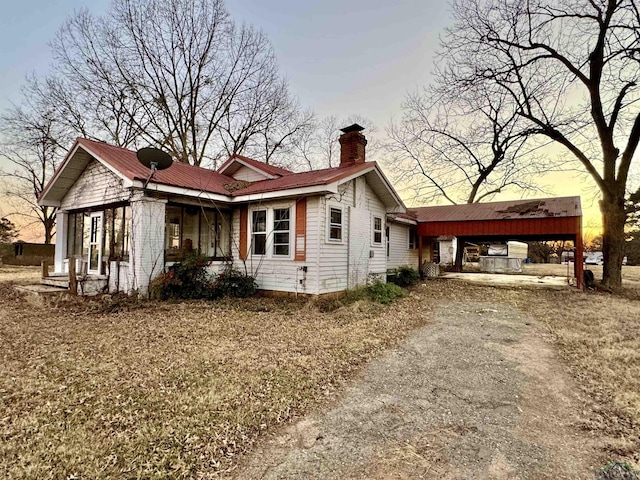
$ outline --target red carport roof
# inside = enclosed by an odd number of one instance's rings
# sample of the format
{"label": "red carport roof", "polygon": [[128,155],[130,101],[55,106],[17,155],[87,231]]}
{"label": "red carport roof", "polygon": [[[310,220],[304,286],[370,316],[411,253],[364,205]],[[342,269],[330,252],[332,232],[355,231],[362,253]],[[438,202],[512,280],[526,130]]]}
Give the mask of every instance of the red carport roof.
{"label": "red carport roof", "polygon": [[571,197],[560,197],[525,200],[519,200],[483,203],[412,208],[408,209],[408,213],[415,216],[414,218],[420,223],[431,222],[444,222],[528,219],[558,217],[577,217],[582,215],[580,197],[575,196]]}

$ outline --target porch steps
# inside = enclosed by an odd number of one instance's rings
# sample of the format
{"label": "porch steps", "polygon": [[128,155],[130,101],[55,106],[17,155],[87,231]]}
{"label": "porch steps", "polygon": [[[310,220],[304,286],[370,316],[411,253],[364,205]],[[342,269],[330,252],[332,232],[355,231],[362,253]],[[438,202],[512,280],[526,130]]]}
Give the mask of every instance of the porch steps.
{"label": "porch steps", "polygon": [[50,275],[46,277],[42,277],[41,282],[42,286],[48,286],[61,288],[68,289],[70,284],[68,275],[64,274],[65,275]]}
{"label": "porch steps", "polygon": [[50,297],[59,296],[68,293],[68,288],[58,286],[54,286],[41,284],[36,284],[32,285],[17,285],[13,287],[17,290],[21,292],[26,293],[40,297]]}

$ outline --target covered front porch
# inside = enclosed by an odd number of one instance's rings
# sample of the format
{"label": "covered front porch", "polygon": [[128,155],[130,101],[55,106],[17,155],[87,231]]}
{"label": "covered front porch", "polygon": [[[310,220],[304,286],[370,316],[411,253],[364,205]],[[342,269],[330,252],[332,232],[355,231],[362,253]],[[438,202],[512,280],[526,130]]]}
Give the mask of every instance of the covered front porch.
{"label": "covered front porch", "polygon": [[53,269],[43,273],[42,284],[69,289],[73,293],[92,295],[99,293],[134,292],[144,293],[153,279],[169,265],[195,253],[205,256],[217,264],[231,260],[232,228],[232,210],[227,207],[210,204],[202,205],[177,197],[171,200],[154,198],[141,195],[132,201],[68,211],[62,210],[58,212],[57,219],[58,230]]}

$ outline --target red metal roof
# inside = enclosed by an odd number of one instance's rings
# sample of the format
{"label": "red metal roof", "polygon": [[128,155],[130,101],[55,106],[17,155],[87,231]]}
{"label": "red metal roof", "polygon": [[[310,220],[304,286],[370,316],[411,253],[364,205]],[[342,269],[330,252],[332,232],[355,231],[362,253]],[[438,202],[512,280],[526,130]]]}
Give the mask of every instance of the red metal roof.
{"label": "red metal roof", "polygon": [[[174,162],[170,169],[157,171],[153,178],[153,183],[184,188],[213,193],[228,195],[229,193],[224,186],[234,181],[233,178],[223,175],[215,171],[178,162]],[[104,143],[85,139],[78,139],[78,143],[91,153],[96,155],[130,180],[146,180],[151,171],[138,162],[136,152]]]}
{"label": "red metal roof", "polygon": [[267,164],[238,154],[233,154],[219,169],[219,171],[223,171],[226,165],[233,161],[233,159],[237,158],[250,165],[270,175],[276,176],[280,176],[289,175],[294,173],[289,170],[279,167]]}
{"label": "red metal roof", "polygon": [[340,167],[296,173],[292,173],[288,175],[274,179],[255,182],[245,188],[233,192],[232,196],[237,196],[262,193],[321,185],[332,183],[359,172],[376,166],[376,162],[366,162],[345,167]]}
{"label": "red metal roof", "polygon": [[[278,175],[278,178],[254,182],[234,191],[239,186],[235,179],[216,171],[175,161],[169,169],[157,171],[153,178],[152,183],[230,196],[238,196],[278,191],[329,184],[370,168],[376,166],[376,162],[368,162],[344,167],[340,167],[297,173],[265,164],[249,158],[236,155],[241,160],[251,164],[272,175]],[[88,139],[78,138],[75,143],[94,156],[98,157],[129,180],[146,180],[151,171],[139,163],[135,151]],[[57,171],[52,178],[50,184],[56,180]],[[66,158],[59,170],[63,168],[69,158]]]}
{"label": "red metal roof", "polygon": [[576,217],[582,215],[580,197],[561,197],[525,200],[519,200],[483,203],[412,208],[408,209],[408,213],[412,214],[419,223],[428,222],[444,222],[490,220],[503,220],[526,219],[557,217]]}

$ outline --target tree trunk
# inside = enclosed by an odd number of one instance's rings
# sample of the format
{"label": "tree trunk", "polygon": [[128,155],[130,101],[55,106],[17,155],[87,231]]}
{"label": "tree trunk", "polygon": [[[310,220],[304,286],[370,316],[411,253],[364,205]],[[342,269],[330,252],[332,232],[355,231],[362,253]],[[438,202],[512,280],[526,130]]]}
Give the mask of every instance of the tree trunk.
{"label": "tree trunk", "polygon": [[617,199],[606,196],[600,203],[600,208],[603,215],[603,256],[604,262],[602,283],[613,290],[622,288],[622,279],[621,272],[625,246],[625,233],[624,229],[626,220],[626,216],[623,197]]}
{"label": "tree trunk", "polygon": [[52,239],[53,235],[53,230],[55,226],[55,221],[53,218],[49,218],[43,222],[45,238],[44,241],[45,244],[51,244]]}

